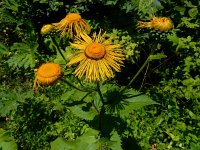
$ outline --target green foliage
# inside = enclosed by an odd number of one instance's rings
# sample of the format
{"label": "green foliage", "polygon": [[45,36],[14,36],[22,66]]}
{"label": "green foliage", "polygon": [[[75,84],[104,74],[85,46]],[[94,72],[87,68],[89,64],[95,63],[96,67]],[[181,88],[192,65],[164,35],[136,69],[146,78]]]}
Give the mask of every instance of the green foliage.
{"label": "green foliage", "polygon": [[24,92],[23,89],[19,88],[20,89],[12,89],[12,90],[5,85],[2,85],[0,89],[0,98],[1,96],[0,103],[0,116],[4,117],[10,114],[11,111],[16,110],[20,102],[24,102],[26,98],[30,98],[33,97],[33,92],[31,91]]}
{"label": "green foliage", "polygon": [[140,52],[138,48],[137,49],[138,45],[134,40],[128,33],[127,31],[123,31],[115,29],[113,29],[113,31],[109,34],[107,35],[110,36],[115,44],[120,44],[122,48],[127,59],[133,63],[137,62],[140,57]]}
{"label": "green foliage", "polygon": [[74,114],[80,118],[88,120],[93,120],[96,115],[97,115],[95,111],[94,110],[84,111],[78,106],[74,106],[69,108],[73,114]]}
{"label": "green foliage", "polygon": [[7,54],[8,50],[8,48],[2,43],[0,43],[0,58],[2,59],[3,56]]}
{"label": "green foliage", "polygon": [[[35,0],[31,1],[19,0],[3,0],[0,5],[0,71],[1,75],[0,98],[0,149],[58,149],[92,149],[110,149],[117,150],[133,148],[138,149],[182,149],[195,150],[200,147],[200,119],[199,115],[200,103],[200,83],[200,44],[199,40],[200,4],[198,0],[183,0],[179,1],[165,0],[83,0],[66,1],[54,0]],[[69,57],[76,50],[69,48],[74,39],[68,39],[52,32],[50,35],[42,36],[39,31],[43,25],[60,21],[70,12],[77,12],[81,14],[82,18],[91,24],[91,33],[100,29],[107,31],[106,38],[112,38],[113,44],[120,44],[126,59],[120,73],[116,73],[116,78],[98,83],[89,83],[84,80],[76,78],[72,73],[76,66],[66,67]],[[63,72],[62,80],[51,86],[40,86],[35,94],[32,90],[34,77],[34,68],[45,62],[53,62],[58,63],[62,66]],[[136,29],[138,20],[151,20],[153,16],[160,17],[168,17],[172,19],[174,27],[171,31],[163,32],[145,28],[140,30]]]}
{"label": "green foliage", "polygon": [[125,100],[126,105],[125,105],[123,110],[119,112],[121,113],[120,114],[122,117],[127,116],[128,116],[128,115],[132,110],[136,110],[141,108],[147,105],[156,104],[158,104],[146,95],[142,94],[141,93],[134,90],[130,90],[126,93],[127,97]]}
{"label": "green foliage", "polygon": [[0,128],[0,149],[5,150],[17,150],[17,145],[14,140],[13,137],[10,136],[8,131],[3,130],[5,129]]}
{"label": "green foliage", "polygon": [[166,58],[167,56],[165,54],[159,53],[158,54],[152,55],[149,56],[149,61],[158,60],[163,59],[161,58]]}
{"label": "green foliage", "polygon": [[56,141],[51,142],[51,149],[53,150],[57,149],[60,150],[64,149],[69,150],[74,150],[78,149],[89,150],[98,149],[98,143],[97,145],[98,138],[97,140],[98,133],[99,132],[93,129],[88,129],[86,132],[86,133],[79,137],[74,141],[66,141],[62,138],[60,137],[55,140]]}
{"label": "green foliage", "polygon": [[111,114],[114,113],[119,114],[122,118],[127,117],[128,117],[129,113],[130,113],[134,110],[140,109],[141,108],[147,105],[156,104],[158,104],[146,95],[133,89],[129,89],[122,92],[121,93],[121,89],[118,86],[110,84],[105,84],[107,85],[102,86],[102,93],[103,93],[105,98],[105,102],[106,112],[111,113]]}
{"label": "green foliage", "polygon": [[[31,149],[42,149],[49,146],[49,142],[55,139],[57,135],[58,136],[61,135],[68,139],[73,139],[77,136],[81,134],[81,129],[83,133],[84,131],[84,127],[83,129],[84,124],[79,120],[75,119],[76,118],[72,116],[70,112],[62,109],[58,109],[56,102],[50,101],[49,98],[48,98],[43,95],[39,96],[34,97],[36,98],[30,97],[32,98],[26,98],[24,102],[20,103],[17,108],[17,110],[12,116],[9,126],[9,128],[18,145],[18,148],[22,149],[26,149],[28,147]],[[34,144],[37,143],[39,144]]]}

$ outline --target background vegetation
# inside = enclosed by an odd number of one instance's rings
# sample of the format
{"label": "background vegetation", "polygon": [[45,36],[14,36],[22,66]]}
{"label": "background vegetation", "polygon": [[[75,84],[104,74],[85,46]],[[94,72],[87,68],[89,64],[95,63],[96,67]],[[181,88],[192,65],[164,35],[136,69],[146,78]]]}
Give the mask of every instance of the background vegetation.
{"label": "background vegetation", "polygon": [[[175,149],[198,150],[200,147],[200,75],[200,12],[200,4],[198,0],[179,0],[177,1],[169,0],[72,0],[64,1],[58,0],[32,0],[28,1],[24,0],[3,0],[0,4],[0,113],[0,149],[6,150],[25,149],[50,149],[54,150],[71,149],[100,149],[111,149],[115,150],[122,149],[134,149],[138,150],[143,149],[161,150],[168,149]],[[138,109],[133,106],[119,118],[108,113],[103,119],[106,125],[105,133],[109,134],[100,139],[96,138],[99,133],[95,124],[96,119],[91,111],[87,111],[92,100],[98,99],[95,94],[88,96],[84,100],[84,96],[88,93],[82,92],[77,93],[77,90],[62,82],[59,82],[55,85],[40,89],[40,94],[35,94],[32,89],[35,75],[33,70],[45,62],[52,61],[60,64],[64,67],[65,63],[57,52],[57,46],[50,40],[53,35],[65,55],[70,50],[69,43],[70,39],[64,40],[54,33],[43,37],[40,33],[41,27],[45,24],[59,21],[66,16],[68,12],[76,12],[80,13],[82,17],[88,21],[92,27],[92,31],[102,29],[114,37],[113,41],[122,45],[127,59],[121,72],[116,74],[116,78],[101,87],[105,97],[116,99],[116,90],[128,84],[131,79],[152,52],[162,54],[166,56],[154,61],[150,61],[131,86],[134,90],[144,93],[159,104],[157,105],[151,105]],[[168,32],[162,32],[149,29],[138,30],[136,27],[138,20],[149,20],[154,16],[159,16],[170,17],[174,24],[174,28]],[[71,74],[72,68],[65,68],[65,74],[68,74],[68,78],[78,84],[77,79]],[[86,86],[94,87],[83,81]],[[83,98],[85,103],[81,102]],[[110,125],[112,121],[114,125]]]}

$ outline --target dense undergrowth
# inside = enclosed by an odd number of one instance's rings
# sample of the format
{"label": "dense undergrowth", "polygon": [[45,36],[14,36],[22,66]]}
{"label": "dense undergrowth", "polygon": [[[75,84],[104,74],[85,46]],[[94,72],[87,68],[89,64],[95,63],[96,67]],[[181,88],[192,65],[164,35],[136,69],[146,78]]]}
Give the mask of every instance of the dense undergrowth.
{"label": "dense undergrowth", "polygon": [[[182,149],[191,150],[198,150],[200,146],[200,75],[200,32],[200,4],[198,0],[181,0],[177,1],[169,0],[79,0],[72,1],[49,0],[34,0],[30,1],[20,0],[3,0],[0,4],[0,149],[5,150],[23,149],[27,150],[50,149],[54,150],[73,149],[101,149],[148,150]],[[83,79],[79,79],[72,74],[76,66],[68,67],[65,63],[70,61],[67,56],[74,50],[69,46],[74,40],[67,37],[61,37],[57,32],[52,32],[46,35],[41,35],[41,29],[43,25],[58,22],[71,12],[79,13],[91,25],[91,33],[101,30],[106,32],[106,37],[112,37],[112,43],[121,45],[126,59],[120,72],[115,73],[115,77],[99,84],[91,83]],[[33,89],[36,68],[47,62],[59,63],[64,71],[63,79],[50,86],[37,86],[37,93]],[[169,17],[173,22],[173,29],[166,31],[161,31],[151,28],[137,29],[137,21],[148,21],[155,17]],[[135,77],[134,82],[129,82]],[[65,61],[61,54],[65,55]]]}

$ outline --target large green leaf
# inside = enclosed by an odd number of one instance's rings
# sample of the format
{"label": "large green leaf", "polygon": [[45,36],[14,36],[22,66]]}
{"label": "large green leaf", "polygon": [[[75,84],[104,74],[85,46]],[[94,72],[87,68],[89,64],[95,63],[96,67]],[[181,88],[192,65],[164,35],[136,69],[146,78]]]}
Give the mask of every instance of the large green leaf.
{"label": "large green leaf", "polygon": [[80,118],[87,120],[93,120],[94,118],[97,114],[94,109],[90,109],[86,111],[83,110],[81,106],[72,106],[74,107],[69,107],[69,108],[73,114],[79,117]]}
{"label": "large green leaf", "polygon": [[58,137],[55,141],[51,142],[51,150],[73,150],[74,149],[74,145],[72,144],[71,146],[70,142],[67,142],[64,138],[60,137]]}
{"label": "large green leaf", "polygon": [[10,135],[9,137],[8,131],[7,133],[4,129],[0,128],[0,149],[5,150],[17,150],[17,145],[14,141],[14,137],[13,139]]}
{"label": "large green leaf", "polygon": [[97,130],[92,129],[88,129],[88,131],[84,134],[76,139],[77,140],[71,141],[67,141],[64,139],[60,137],[55,140],[56,141],[51,142],[51,150],[80,150],[78,149],[85,150],[93,150],[98,149],[98,141],[97,137],[99,133]]}
{"label": "large green leaf", "polygon": [[133,89],[129,89],[124,91],[120,89],[124,89],[115,85],[109,84],[108,85],[104,85],[101,91],[102,91],[104,97],[105,105],[106,103],[105,107],[106,113],[112,114],[114,113],[119,114],[122,116],[126,116],[134,110],[141,108],[147,105],[156,104],[158,104],[154,101],[148,96]]}
{"label": "large green leaf", "polygon": [[154,101],[148,96],[137,91],[133,89],[132,89],[127,92],[123,94],[127,95],[127,99],[126,97],[123,101],[124,105],[123,104],[124,108],[120,110],[120,116],[125,117],[123,116],[128,116],[128,114],[132,112],[134,110],[136,110],[148,105],[157,104],[159,104]]}
{"label": "large green leaf", "polygon": [[17,102],[23,102],[26,98],[33,97],[33,92],[31,91],[25,92],[21,91],[21,89],[16,90],[14,89],[15,90],[5,91],[0,91],[0,116],[5,116],[11,112],[9,111],[15,110],[17,107],[19,103]]}
{"label": "large green leaf", "polygon": [[10,58],[7,62],[11,68],[12,67],[14,70],[17,67],[24,67],[26,69],[29,67],[34,68],[35,64],[35,54],[37,50],[38,46],[38,44],[36,43],[32,43],[28,44],[24,43],[15,43],[11,46],[11,50],[13,51],[16,50],[15,54]]}

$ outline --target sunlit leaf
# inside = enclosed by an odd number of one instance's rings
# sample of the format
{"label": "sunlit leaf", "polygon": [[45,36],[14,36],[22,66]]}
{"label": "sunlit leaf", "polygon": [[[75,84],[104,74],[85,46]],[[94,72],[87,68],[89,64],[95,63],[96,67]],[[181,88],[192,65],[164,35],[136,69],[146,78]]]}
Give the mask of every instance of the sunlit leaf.
{"label": "sunlit leaf", "polygon": [[97,143],[98,141],[97,136],[99,132],[93,129],[88,129],[86,133],[79,137],[74,141],[67,141],[64,139],[60,137],[55,140],[56,141],[51,142],[51,150],[79,150],[77,149],[86,150],[93,150],[98,149],[98,143]]}
{"label": "sunlit leaf", "polygon": [[92,109],[85,111],[79,106],[72,106],[74,107],[69,107],[69,108],[72,112],[72,113],[81,118],[87,120],[93,120],[94,118],[97,114],[94,109]]}
{"label": "sunlit leaf", "polygon": [[14,140],[14,138],[9,135],[8,132],[1,128],[0,129],[0,149],[5,150],[17,150],[17,145]]}
{"label": "sunlit leaf", "polygon": [[165,54],[159,53],[158,54],[152,55],[149,56],[149,61],[158,60],[163,59],[161,58],[166,58],[167,56]]}
{"label": "sunlit leaf", "polygon": [[120,116],[128,116],[128,114],[132,112],[134,110],[136,110],[148,105],[157,104],[159,104],[154,101],[148,96],[132,89],[127,92],[126,93],[127,97],[128,96],[124,101],[126,105],[124,105],[124,109],[120,110]]}

